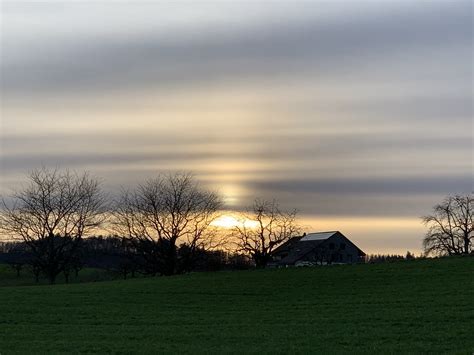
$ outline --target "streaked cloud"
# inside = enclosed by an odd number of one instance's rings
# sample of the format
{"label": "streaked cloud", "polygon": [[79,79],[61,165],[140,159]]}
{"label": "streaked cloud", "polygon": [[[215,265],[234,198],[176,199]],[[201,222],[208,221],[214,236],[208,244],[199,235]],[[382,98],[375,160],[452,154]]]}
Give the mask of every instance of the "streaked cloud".
{"label": "streaked cloud", "polygon": [[416,219],[446,193],[473,191],[472,62],[472,3],[468,1],[406,1],[208,2],[195,6],[182,2],[135,2],[2,2],[2,59],[1,64],[2,114],[0,135],[2,192],[17,184],[25,172],[40,165],[87,169],[105,179],[107,188],[113,193],[121,185],[131,185],[162,170],[193,170],[204,183],[217,187],[226,197],[229,208],[240,209],[257,196],[278,197],[284,205],[298,207],[305,219],[314,221],[314,228],[322,228],[338,220],[343,227],[348,219],[355,218],[348,230],[363,239],[359,221],[378,221],[366,235],[387,234],[394,220],[409,220],[411,244],[393,242],[392,248],[418,245],[420,229]]}
{"label": "streaked cloud", "polygon": [[[4,27],[7,32],[11,28],[22,33],[30,27],[29,41],[19,42],[17,38],[5,36],[3,85],[8,93],[30,91],[34,93],[53,92],[64,94],[64,91],[139,90],[172,86],[207,85],[211,82],[247,78],[265,78],[269,75],[288,77],[308,74],[332,78],[343,76],[348,72],[377,72],[373,65],[376,60],[391,60],[404,70],[411,69],[401,59],[421,59],[431,64],[426,56],[433,52],[444,57],[456,50],[450,61],[461,63],[465,60],[459,53],[470,55],[472,36],[470,30],[472,15],[469,11],[469,2],[440,2],[411,4],[403,3],[398,7],[394,4],[374,5],[372,10],[366,3],[361,9],[355,5],[340,10],[341,14],[328,20],[317,15],[321,7],[330,5],[319,2],[297,3],[292,6],[293,13],[286,19],[282,10],[289,9],[287,4],[266,4],[270,14],[262,18],[265,22],[256,23],[256,19],[251,17],[247,27],[228,13],[230,3],[222,7],[220,15],[231,21],[213,21],[218,12],[211,17],[209,26],[192,26],[177,23],[169,28],[165,25],[157,27],[153,23],[166,17],[164,13],[172,9],[176,12],[185,11],[186,5],[135,4],[126,6],[69,4],[50,5],[50,14],[36,4],[25,16],[25,5],[18,9],[12,5],[10,22],[7,11]],[[262,9],[262,4],[241,3],[237,8],[242,16]],[[125,15],[129,10],[143,16],[147,27],[135,20],[130,23]],[[450,66],[449,70],[461,76],[469,71],[468,67]],[[106,14],[113,30],[103,28],[102,21]],[[76,26],[64,32],[68,27],[67,18],[73,19]],[[93,29],[86,31],[83,27],[85,23]],[[401,68],[386,68],[384,75],[389,71]],[[44,32],[33,32],[36,27]],[[63,17],[57,20],[52,15]],[[447,50],[440,53],[440,47]]]}

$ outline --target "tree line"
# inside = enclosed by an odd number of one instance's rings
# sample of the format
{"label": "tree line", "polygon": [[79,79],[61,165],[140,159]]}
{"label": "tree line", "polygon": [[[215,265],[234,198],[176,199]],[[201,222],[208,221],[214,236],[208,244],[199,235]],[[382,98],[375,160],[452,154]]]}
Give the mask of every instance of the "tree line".
{"label": "tree line", "polygon": [[[142,254],[132,249],[125,238],[112,235],[106,236],[90,236],[81,240],[74,256],[62,271],[63,278],[67,284],[72,276],[77,278],[79,272],[84,268],[93,268],[107,271],[110,276],[116,276],[124,278],[135,277],[141,275],[157,275],[151,270]],[[212,250],[198,249],[195,253],[191,265],[186,245],[180,245],[177,249],[177,273],[197,271],[242,270],[250,268],[254,265],[248,256],[235,252],[220,249]],[[36,259],[24,242],[18,241],[0,242],[0,263],[6,264],[15,271],[17,278],[26,272],[33,274],[35,281],[39,282],[41,276],[45,276],[36,265]]]}
{"label": "tree line", "polygon": [[296,211],[286,212],[281,210],[275,201],[256,200],[248,215],[241,219],[250,218],[259,223],[255,228],[236,227],[224,238],[220,229],[212,224],[220,215],[224,204],[218,193],[207,189],[200,185],[191,173],[180,173],[157,176],[144,182],[133,189],[123,189],[119,197],[110,201],[102,189],[99,180],[86,173],[80,174],[73,172],[42,168],[29,173],[27,185],[15,191],[9,199],[2,198],[2,209],[0,215],[0,231],[11,239],[20,239],[32,269],[36,276],[45,275],[52,284],[60,273],[68,275],[76,266],[85,248],[92,241],[87,239],[105,228],[118,237],[118,241],[110,238],[109,242],[120,243],[121,266],[149,275],[171,275],[194,270],[199,258],[230,244],[234,252],[233,259],[239,259],[240,253],[250,259],[259,267],[264,267],[269,262],[272,249],[299,232],[296,222]]}
{"label": "tree line", "polygon": [[[202,186],[190,173],[159,175],[140,184],[133,189],[122,189],[118,198],[110,199],[103,191],[100,181],[89,174],[43,168],[31,172],[28,177],[28,184],[16,190],[10,198],[2,198],[2,208],[0,212],[0,233],[13,239],[20,239],[21,245],[36,278],[43,274],[52,284],[61,272],[67,277],[72,272],[76,272],[82,262],[84,253],[91,255],[91,248],[113,248],[116,268],[121,268],[124,274],[138,272],[149,275],[171,275],[195,270],[202,259],[213,260],[225,247],[232,250],[231,256],[243,265],[249,260],[257,267],[265,267],[271,260],[274,249],[291,238],[301,234],[301,228],[298,223],[296,210],[287,211],[280,208],[277,202],[258,199],[241,216],[241,220],[223,239],[222,230],[212,223],[221,215],[224,204],[219,194]],[[433,214],[422,218],[428,226],[428,232],[424,240],[425,253],[435,255],[472,254],[473,222],[472,196],[452,196],[434,208]],[[108,230],[114,236],[100,241],[90,238],[103,230]],[[246,221],[253,221],[250,227]]]}
{"label": "tree line", "polygon": [[397,254],[370,254],[366,256],[366,262],[372,264],[401,261],[405,260],[409,260],[420,259],[425,257],[424,255],[418,256],[417,256],[409,251],[407,251],[405,255]]}

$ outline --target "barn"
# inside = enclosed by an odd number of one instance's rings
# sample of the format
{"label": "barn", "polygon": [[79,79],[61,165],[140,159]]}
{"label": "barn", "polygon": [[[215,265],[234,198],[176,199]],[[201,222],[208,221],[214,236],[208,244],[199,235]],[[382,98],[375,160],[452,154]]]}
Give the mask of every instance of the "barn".
{"label": "barn", "polygon": [[305,234],[299,237],[293,237],[273,251],[272,256],[272,266],[295,266],[316,265],[339,264],[348,264],[364,262],[366,254],[351,241],[339,231],[332,231],[328,232],[320,232]]}

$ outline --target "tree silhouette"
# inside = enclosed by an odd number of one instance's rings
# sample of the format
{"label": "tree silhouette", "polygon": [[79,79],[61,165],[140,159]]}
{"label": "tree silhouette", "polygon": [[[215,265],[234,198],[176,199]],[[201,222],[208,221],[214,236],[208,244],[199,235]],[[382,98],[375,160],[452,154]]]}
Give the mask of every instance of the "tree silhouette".
{"label": "tree silhouette", "polygon": [[101,191],[99,182],[85,173],[81,175],[67,171],[42,169],[34,170],[29,176],[29,185],[15,192],[12,197],[12,203],[8,203],[2,198],[3,208],[0,214],[0,228],[2,232],[8,234],[13,238],[22,238],[32,256],[31,261],[37,279],[41,272],[48,277],[50,283],[54,283],[58,274],[62,272],[68,273],[72,262],[76,256],[79,244],[83,236],[101,226],[105,219],[105,197]]}
{"label": "tree silhouette", "polygon": [[470,195],[461,196],[460,194],[453,196],[449,196],[441,203],[434,206],[432,214],[422,217],[424,224],[428,226],[428,231],[423,241],[424,250],[426,254],[444,255],[468,254],[473,252],[472,240],[474,237],[474,198]]}
{"label": "tree silhouette", "polygon": [[[259,268],[266,266],[271,259],[271,254],[276,247],[286,241],[290,238],[299,234],[301,230],[296,221],[297,210],[294,210],[289,212],[281,210],[275,200],[271,201],[256,199],[254,203],[242,217],[240,225],[235,226],[233,235],[236,242],[238,252],[242,252],[250,256]],[[252,225],[248,225],[248,221],[253,221]]]}
{"label": "tree silhouette", "polygon": [[222,200],[216,193],[202,188],[188,172],[166,175],[161,175],[156,178],[148,180],[134,191],[124,191],[114,208],[114,226],[117,233],[125,236],[134,246],[137,252],[142,255],[149,273],[171,275],[177,272],[177,244],[178,240],[188,244],[190,248],[202,247],[208,243],[211,237],[211,222],[218,216],[218,212],[222,206]]}

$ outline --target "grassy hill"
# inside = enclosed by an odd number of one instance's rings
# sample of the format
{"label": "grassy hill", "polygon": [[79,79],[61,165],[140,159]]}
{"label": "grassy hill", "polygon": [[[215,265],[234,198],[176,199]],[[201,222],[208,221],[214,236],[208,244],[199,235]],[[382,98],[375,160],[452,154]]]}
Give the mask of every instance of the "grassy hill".
{"label": "grassy hill", "polygon": [[201,273],[165,278],[144,278],[131,280],[47,286],[0,286],[0,353],[115,352],[179,352],[196,353],[223,352],[246,353],[457,353],[473,354],[474,349],[474,257],[421,260],[373,265],[356,265],[275,270],[207,273]]}

